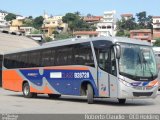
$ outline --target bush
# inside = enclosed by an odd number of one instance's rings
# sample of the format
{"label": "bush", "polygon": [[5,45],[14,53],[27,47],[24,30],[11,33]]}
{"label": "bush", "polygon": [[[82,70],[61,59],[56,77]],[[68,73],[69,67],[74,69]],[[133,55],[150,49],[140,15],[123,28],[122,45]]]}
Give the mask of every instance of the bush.
{"label": "bush", "polygon": [[160,47],[160,38],[156,38],[155,40],[157,41],[154,43],[154,46]]}
{"label": "bush", "polygon": [[53,40],[52,38],[48,37],[46,37],[45,40],[47,42],[49,42]]}

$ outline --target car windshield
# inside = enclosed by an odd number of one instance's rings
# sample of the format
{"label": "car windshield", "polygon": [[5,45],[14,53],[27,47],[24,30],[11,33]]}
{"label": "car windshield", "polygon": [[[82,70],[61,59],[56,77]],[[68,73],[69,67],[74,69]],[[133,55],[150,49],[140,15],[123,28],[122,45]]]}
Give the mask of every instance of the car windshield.
{"label": "car windshield", "polygon": [[153,52],[151,48],[152,47],[139,45],[131,44],[122,44],[121,42],[121,56],[119,60],[119,66],[120,74],[123,75],[127,76],[127,77],[135,79],[137,78],[141,79],[150,78],[155,79],[153,78],[157,76],[157,70],[156,63]]}

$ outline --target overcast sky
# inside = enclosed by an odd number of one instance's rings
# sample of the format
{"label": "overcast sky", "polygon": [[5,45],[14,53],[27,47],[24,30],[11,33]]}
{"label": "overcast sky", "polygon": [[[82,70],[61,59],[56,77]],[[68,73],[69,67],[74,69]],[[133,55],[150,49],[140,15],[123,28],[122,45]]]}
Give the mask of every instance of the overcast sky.
{"label": "overcast sky", "polygon": [[160,16],[160,0],[1,0],[0,7],[1,10],[5,10],[9,12],[11,12],[25,16],[30,16],[30,15],[35,17],[36,16],[43,15],[44,11],[45,11],[50,15],[65,15],[65,13],[70,12],[74,12],[79,11],[82,15],[86,15],[89,13],[93,15],[103,15],[103,13],[104,11],[115,10],[117,11],[117,16],[118,18],[120,14],[125,13],[133,13],[134,15],[139,12],[144,11],[146,11],[148,15]]}

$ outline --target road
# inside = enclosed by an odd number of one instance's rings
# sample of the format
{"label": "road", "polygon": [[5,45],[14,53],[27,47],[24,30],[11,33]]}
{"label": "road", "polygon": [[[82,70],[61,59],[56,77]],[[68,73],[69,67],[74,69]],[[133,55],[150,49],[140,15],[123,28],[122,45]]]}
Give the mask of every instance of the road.
{"label": "road", "polygon": [[47,95],[40,95],[39,94],[37,98],[28,99],[23,97],[22,93],[13,92],[5,90],[4,91],[1,87],[0,90],[0,113],[13,113],[20,114],[24,113],[41,114],[41,113],[48,114],[58,114],[56,113],[62,114],[67,113],[65,114],[71,113],[69,114],[74,113],[74,114],[79,113],[160,113],[160,91],[158,96],[156,99],[152,99],[132,100],[127,100],[126,104],[122,105],[118,104],[117,100],[113,99],[108,99],[104,98],[98,99],[95,100],[95,104],[87,104],[86,98],[71,96],[62,96],[61,98],[57,99],[49,99]]}

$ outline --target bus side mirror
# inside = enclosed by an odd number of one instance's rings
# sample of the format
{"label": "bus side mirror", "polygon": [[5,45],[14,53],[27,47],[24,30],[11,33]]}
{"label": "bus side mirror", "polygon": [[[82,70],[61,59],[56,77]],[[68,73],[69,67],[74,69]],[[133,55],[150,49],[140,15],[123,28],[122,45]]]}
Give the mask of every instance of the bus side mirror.
{"label": "bus side mirror", "polygon": [[119,44],[117,44],[115,45],[116,51],[116,58],[119,59],[120,59],[121,53],[121,48]]}

